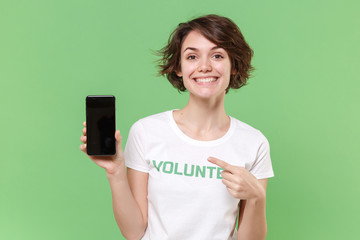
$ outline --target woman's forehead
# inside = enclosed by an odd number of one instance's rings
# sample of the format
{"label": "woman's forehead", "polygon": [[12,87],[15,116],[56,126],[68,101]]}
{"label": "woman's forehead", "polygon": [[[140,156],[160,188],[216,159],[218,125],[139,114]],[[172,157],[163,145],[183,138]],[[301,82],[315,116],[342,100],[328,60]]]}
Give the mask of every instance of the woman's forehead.
{"label": "woman's forehead", "polygon": [[181,50],[184,52],[187,50],[197,51],[204,50],[215,50],[222,49],[221,47],[207,39],[204,35],[197,31],[191,31],[185,38],[182,44]]}

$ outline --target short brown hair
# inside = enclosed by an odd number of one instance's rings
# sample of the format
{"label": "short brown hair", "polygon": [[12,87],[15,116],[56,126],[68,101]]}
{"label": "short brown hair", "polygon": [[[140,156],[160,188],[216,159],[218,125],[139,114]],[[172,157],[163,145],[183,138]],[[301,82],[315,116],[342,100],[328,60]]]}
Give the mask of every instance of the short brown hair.
{"label": "short brown hair", "polygon": [[169,38],[168,43],[165,47],[158,51],[159,56],[162,58],[158,60],[160,69],[160,75],[165,75],[171,84],[180,91],[185,91],[186,89],[181,78],[176,73],[181,70],[180,61],[182,44],[186,36],[192,31],[198,31],[211,42],[226,50],[230,58],[231,66],[231,73],[230,82],[226,92],[227,93],[230,88],[238,89],[245,85],[251,73],[254,69],[250,62],[253,55],[253,51],[245,40],[238,26],[228,18],[211,14],[194,19],[185,23],[180,23],[176,29],[171,34]]}

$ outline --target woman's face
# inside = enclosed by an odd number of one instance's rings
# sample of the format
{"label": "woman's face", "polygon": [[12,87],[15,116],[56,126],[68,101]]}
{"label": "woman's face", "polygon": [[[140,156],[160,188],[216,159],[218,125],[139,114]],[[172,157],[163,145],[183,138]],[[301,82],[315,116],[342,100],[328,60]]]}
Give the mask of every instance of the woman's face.
{"label": "woman's face", "polygon": [[177,73],[178,76],[183,78],[183,82],[190,95],[202,98],[216,98],[220,96],[225,96],[225,91],[228,86],[230,81],[231,67],[230,59],[226,51],[210,41],[197,31],[191,31],[186,37],[183,42],[181,50],[181,71]]}

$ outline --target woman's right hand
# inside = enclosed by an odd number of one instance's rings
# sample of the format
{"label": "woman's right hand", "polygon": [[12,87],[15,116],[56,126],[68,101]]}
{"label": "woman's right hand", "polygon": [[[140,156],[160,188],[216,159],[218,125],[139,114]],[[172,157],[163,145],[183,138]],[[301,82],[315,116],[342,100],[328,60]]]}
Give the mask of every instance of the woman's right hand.
{"label": "woman's right hand", "polygon": [[83,142],[84,143],[80,145],[80,150],[84,152],[94,163],[101,167],[105,169],[108,174],[114,174],[123,169],[125,164],[124,161],[124,154],[121,145],[121,140],[122,138],[119,130],[116,130],[115,134],[116,144],[116,154],[112,156],[89,156],[87,153],[87,145],[86,126],[86,122],[84,122],[83,134],[80,138],[81,142]]}

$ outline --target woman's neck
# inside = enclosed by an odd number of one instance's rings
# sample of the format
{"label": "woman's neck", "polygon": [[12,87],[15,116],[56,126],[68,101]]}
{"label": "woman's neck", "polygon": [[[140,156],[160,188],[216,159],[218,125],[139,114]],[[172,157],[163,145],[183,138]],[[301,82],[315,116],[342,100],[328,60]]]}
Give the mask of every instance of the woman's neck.
{"label": "woman's neck", "polygon": [[186,134],[196,138],[216,138],[220,137],[225,134],[228,129],[230,125],[230,117],[226,114],[224,106],[224,96],[219,97],[216,99],[201,99],[190,96],[187,104],[184,108],[174,112],[174,118],[180,129]]}

